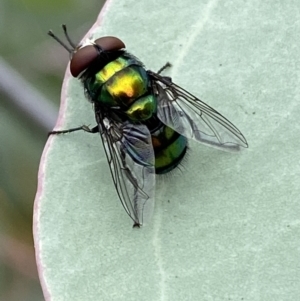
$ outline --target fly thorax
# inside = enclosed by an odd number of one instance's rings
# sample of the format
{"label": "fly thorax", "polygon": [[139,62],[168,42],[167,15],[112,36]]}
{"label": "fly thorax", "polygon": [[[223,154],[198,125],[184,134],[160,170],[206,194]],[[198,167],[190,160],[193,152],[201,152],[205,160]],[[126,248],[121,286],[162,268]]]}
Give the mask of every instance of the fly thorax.
{"label": "fly thorax", "polygon": [[146,94],[149,88],[149,83],[148,76],[145,69],[138,62],[131,58],[125,56],[121,56],[107,64],[90,79],[86,80],[85,85],[88,94],[92,96],[92,101],[97,101],[107,106],[119,106],[125,110],[130,108],[131,104],[136,100],[145,94]]}
{"label": "fly thorax", "polygon": [[117,103],[121,106],[125,107],[129,107],[132,102],[146,93],[148,89],[148,85],[146,73],[142,67],[138,66],[129,66],[117,72],[106,81],[102,88],[100,96],[102,101],[107,102]]}

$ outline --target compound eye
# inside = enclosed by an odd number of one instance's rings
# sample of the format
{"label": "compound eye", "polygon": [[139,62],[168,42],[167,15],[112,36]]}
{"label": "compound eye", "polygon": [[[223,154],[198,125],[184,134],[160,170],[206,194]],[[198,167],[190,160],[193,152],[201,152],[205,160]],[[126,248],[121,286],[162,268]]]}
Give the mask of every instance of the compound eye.
{"label": "compound eye", "polygon": [[80,49],[76,52],[74,54],[71,60],[70,65],[70,70],[73,77],[77,77],[80,73],[90,66],[91,63],[97,58],[99,54],[95,47],[91,45],[89,45]]}
{"label": "compound eye", "polygon": [[107,51],[116,51],[125,48],[125,44],[119,39],[115,37],[109,36],[105,36],[107,37],[102,37],[98,39],[95,40],[95,42],[102,50]]}
{"label": "compound eye", "polygon": [[[99,56],[99,49],[98,51],[94,45],[88,45],[82,48],[81,48],[74,53],[70,63],[70,70],[73,77],[76,77],[87,68],[91,65],[94,60]],[[94,41],[94,44],[98,45],[101,51],[117,51],[121,49],[125,48],[125,44],[119,39],[115,37],[108,36],[106,37],[102,37]]]}

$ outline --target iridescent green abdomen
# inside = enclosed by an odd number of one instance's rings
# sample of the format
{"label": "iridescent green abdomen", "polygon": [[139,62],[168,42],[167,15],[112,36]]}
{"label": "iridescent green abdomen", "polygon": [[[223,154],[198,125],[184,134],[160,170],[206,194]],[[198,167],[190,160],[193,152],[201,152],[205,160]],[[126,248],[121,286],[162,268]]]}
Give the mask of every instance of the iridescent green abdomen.
{"label": "iridescent green abdomen", "polygon": [[155,154],[155,166],[157,174],[163,174],[168,172],[175,168],[181,161],[186,154],[187,146],[187,138],[186,138],[167,126],[163,125],[163,127],[157,132],[152,135],[152,142]]}

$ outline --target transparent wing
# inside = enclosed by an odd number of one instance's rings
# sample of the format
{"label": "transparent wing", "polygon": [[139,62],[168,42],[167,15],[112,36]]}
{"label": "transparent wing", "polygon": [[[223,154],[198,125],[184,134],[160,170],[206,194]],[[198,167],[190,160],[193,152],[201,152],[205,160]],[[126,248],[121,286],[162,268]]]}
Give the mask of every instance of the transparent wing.
{"label": "transparent wing", "polygon": [[152,81],[152,85],[158,99],[158,109],[157,116],[162,122],[187,138],[191,138],[197,141],[223,150],[232,151],[238,151],[242,147],[247,148],[248,144],[242,133],[228,120],[215,110],[188,92],[182,88],[171,82],[171,78],[163,77],[151,71],[147,71]]}
{"label": "transparent wing", "polygon": [[125,210],[134,222],[134,226],[140,226],[148,221],[152,215],[154,206],[155,184],[155,171],[154,162],[155,158],[151,140],[151,136],[146,126],[142,125],[133,125],[129,123],[117,123],[102,116],[100,112],[96,112],[96,117],[98,124],[100,133],[109,165],[114,184],[121,202]]}

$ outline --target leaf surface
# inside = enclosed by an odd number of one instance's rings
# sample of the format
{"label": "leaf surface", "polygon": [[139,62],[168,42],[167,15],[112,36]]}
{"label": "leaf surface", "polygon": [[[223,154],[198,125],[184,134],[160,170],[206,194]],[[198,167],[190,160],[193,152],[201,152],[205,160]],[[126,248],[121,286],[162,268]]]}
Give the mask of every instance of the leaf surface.
{"label": "leaf surface", "polygon": [[[292,1],[287,5],[278,1],[184,1],[156,1],[110,0],[87,35],[97,37],[108,35],[117,36],[125,42],[127,49],[143,61],[148,68],[156,71],[169,60],[173,66],[167,73],[177,83],[216,109],[237,126],[247,138],[250,148],[238,154],[225,153],[191,142],[189,155],[180,169],[167,176],[157,178],[156,205],[152,223],[140,229],[132,229],[132,222],[123,210],[113,186],[99,136],[80,132],[49,138],[40,164],[38,189],[35,201],[34,230],[37,263],[46,300],[146,300],[296,300],[300,292],[298,281],[300,275],[299,262],[299,215],[299,118],[300,114],[299,97],[299,13],[297,1]],[[62,102],[56,130],[95,123],[91,104],[85,100],[82,86],[67,70],[62,91]]]}

